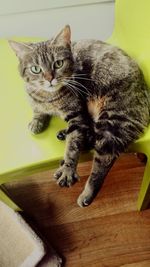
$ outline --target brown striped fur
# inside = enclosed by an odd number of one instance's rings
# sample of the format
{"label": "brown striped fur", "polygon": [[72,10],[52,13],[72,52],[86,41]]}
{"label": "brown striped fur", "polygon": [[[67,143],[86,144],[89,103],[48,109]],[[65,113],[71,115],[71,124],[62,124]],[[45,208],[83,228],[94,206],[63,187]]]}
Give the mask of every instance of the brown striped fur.
{"label": "brown striped fur", "polygon": [[[90,40],[84,40],[71,43],[71,36],[70,27],[66,26],[57,36],[49,41],[31,44],[17,43],[10,40],[10,44],[18,57],[20,62],[19,67],[20,73],[25,82],[28,95],[34,114],[33,120],[29,125],[31,132],[35,134],[42,132],[47,126],[51,115],[56,114],[68,122],[68,129],[58,132],[58,138],[64,139],[66,135],[66,147],[63,161],[60,167],[55,174],[55,178],[60,186],[70,186],[79,179],[76,169],[81,150],[86,148],[93,147],[95,151],[94,156],[92,170],[84,189],[78,199],[78,204],[82,207],[89,205],[97,194],[103,183],[104,179],[117,157],[128,148],[129,145],[140,136],[149,122],[149,92],[142,73],[136,62],[132,59],[120,49],[100,41]],[[33,70],[39,72],[35,74]]]}

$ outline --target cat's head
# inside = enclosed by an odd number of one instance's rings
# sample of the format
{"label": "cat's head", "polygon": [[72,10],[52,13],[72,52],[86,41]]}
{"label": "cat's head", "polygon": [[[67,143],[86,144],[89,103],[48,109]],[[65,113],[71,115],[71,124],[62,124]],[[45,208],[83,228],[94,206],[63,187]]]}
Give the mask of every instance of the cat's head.
{"label": "cat's head", "polygon": [[15,52],[20,61],[19,67],[20,73],[22,77],[26,83],[28,88],[32,87],[30,88],[37,90],[43,90],[51,93],[57,91],[65,85],[65,81],[71,77],[73,73],[73,59],[71,49],[71,34],[70,27],[67,25],[56,37],[52,39],[45,42],[35,43],[21,43],[13,41],[9,41],[10,45]]}

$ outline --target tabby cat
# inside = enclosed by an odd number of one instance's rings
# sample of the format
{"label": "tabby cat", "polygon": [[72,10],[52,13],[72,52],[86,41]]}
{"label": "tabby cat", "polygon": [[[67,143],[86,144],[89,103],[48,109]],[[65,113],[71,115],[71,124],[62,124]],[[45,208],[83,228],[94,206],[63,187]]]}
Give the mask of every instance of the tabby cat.
{"label": "tabby cat", "polygon": [[65,186],[69,187],[79,179],[76,170],[80,152],[87,146],[93,146],[94,150],[94,156],[92,169],[83,191],[80,195],[77,202],[82,207],[89,205],[93,200],[102,186],[104,179],[114,162],[120,154],[126,150],[130,144],[140,136],[149,122],[149,93],[143,75],[136,62],[120,49],[109,44],[95,40],[84,40],[71,43],[71,34],[70,27],[67,25],[56,37],[44,42],[34,43],[20,43],[13,41],[9,42],[19,59],[19,67],[20,73],[25,82],[26,88],[34,114],[33,120],[29,123],[29,128],[33,134],[41,133],[48,125],[50,116],[54,114],[59,116],[68,122],[68,128],[58,133],[58,138],[63,139],[66,137],[66,147],[63,161],[54,176],[60,186]]}

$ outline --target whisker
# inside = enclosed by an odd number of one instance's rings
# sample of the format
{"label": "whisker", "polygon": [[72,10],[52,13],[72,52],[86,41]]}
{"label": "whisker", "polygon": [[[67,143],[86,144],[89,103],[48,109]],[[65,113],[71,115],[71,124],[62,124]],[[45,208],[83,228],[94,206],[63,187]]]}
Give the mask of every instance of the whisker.
{"label": "whisker", "polygon": [[83,94],[81,93],[83,93],[80,89],[73,85],[69,83],[69,85],[70,87],[81,95],[83,96]]}
{"label": "whisker", "polygon": [[39,91],[39,90],[40,89],[36,88],[32,90],[31,93],[35,94],[35,93]]}
{"label": "whisker", "polygon": [[76,76],[82,76],[87,75],[87,73],[75,73]]}
{"label": "whisker", "polygon": [[81,86],[85,89],[87,89],[84,85],[79,82],[75,80],[70,80],[70,82],[77,84]]}
{"label": "whisker", "polygon": [[84,93],[90,96],[91,96],[91,94],[89,90],[86,88],[88,87],[86,87],[80,83],[76,81],[72,80],[69,80],[69,83],[73,85],[74,85],[78,86],[77,85],[85,89],[87,91],[85,92],[86,91],[83,92],[82,90],[77,87],[80,91],[82,91],[82,93]]}
{"label": "whisker", "polygon": [[77,97],[77,95],[73,88],[66,82],[64,82],[65,86],[69,88],[73,94]]}
{"label": "whisker", "polygon": [[[77,86],[75,87],[83,93],[89,94],[88,89],[86,88],[82,85],[76,82],[72,81],[70,81],[70,84],[75,85],[73,86]],[[86,92],[77,87],[78,86],[79,86],[85,89],[86,91]]]}
{"label": "whisker", "polygon": [[75,90],[79,92],[77,93],[81,93],[79,94],[83,95],[85,94],[88,95],[88,93],[84,91],[83,91],[76,86],[77,85],[69,84],[73,87],[74,87]]}
{"label": "whisker", "polygon": [[87,81],[85,80],[89,81],[93,81],[94,83],[94,80],[90,78],[81,77],[75,76],[74,77],[81,80],[83,80]]}
{"label": "whisker", "polygon": [[68,77],[67,76],[64,78],[70,79],[74,79],[75,78],[83,80],[92,81],[94,82],[94,80],[90,78],[81,77],[77,75],[75,75]]}
{"label": "whisker", "polygon": [[68,81],[67,82],[72,89],[76,91],[74,92],[78,92],[81,96],[82,94],[82,97],[84,92],[80,89],[74,85],[72,84]]}

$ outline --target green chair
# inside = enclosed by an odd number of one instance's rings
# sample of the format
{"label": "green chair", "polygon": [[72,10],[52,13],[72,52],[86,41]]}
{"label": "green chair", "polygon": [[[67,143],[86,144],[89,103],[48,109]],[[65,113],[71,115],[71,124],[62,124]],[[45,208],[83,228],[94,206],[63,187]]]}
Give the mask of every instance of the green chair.
{"label": "green chair", "polygon": [[[9,47],[6,40],[0,40],[0,120],[1,124],[0,141],[1,152],[0,159],[0,185],[14,179],[21,179],[30,174],[57,167],[59,160],[63,158],[64,142],[58,141],[56,137],[56,132],[65,126],[64,122],[57,118],[52,118],[49,128],[44,132],[37,136],[32,136],[27,129],[27,125],[32,117],[32,112],[27,100],[26,99],[26,95],[23,89],[23,83],[18,74],[17,68],[18,62],[14,54]],[[145,75],[146,81],[150,85],[150,55],[150,19],[149,15],[150,5],[150,0],[117,0],[116,3],[115,26],[112,37],[107,41],[122,48],[137,60]],[[150,177],[149,173],[150,169],[150,150],[149,146],[150,140],[150,128],[148,128],[144,135],[137,141],[133,144],[132,149],[134,151],[146,153],[148,159],[138,201],[138,210],[143,209],[147,207],[150,200]],[[17,209],[17,207],[1,189],[0,194],[0,198],[9,205],[15,209]],[[84,160],[92,156],[88,153],[81,158]],[[31,41],[31,39],[24,39],[24,41]]]}
{"label": "green chair", "polygon": [[[108,42],[121,48],[124,50],[132,57],[136,60],[143,71],[146,80],[148,85],[150,86],[150,0],[116,0],[115,5],[115,22],[114,29],[113,33]],[[138,199],[138,210],[141,210],[147,208],[150,201],[150,125],[144,135],[132,145],[130,149],[131,151],[140,152],[144,153],[147,157],[147,162],[142,183]]]}

